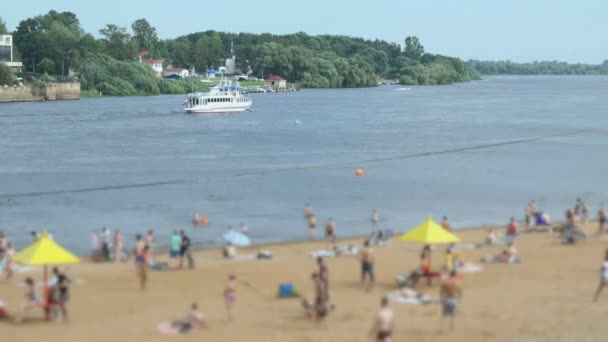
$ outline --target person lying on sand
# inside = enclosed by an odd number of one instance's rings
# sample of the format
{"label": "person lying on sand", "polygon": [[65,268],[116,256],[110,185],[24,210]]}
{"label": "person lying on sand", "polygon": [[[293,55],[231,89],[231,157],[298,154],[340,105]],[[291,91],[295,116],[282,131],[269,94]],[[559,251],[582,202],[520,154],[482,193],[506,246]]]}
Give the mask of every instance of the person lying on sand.
{"label": "person lying on sand", "polygon": [[195,302],[191,304],[191,305],[185,314],[180,318],[176,320],[167,322],[161,322],[157,327],[157,332],[163,335],[173,335],[184,334],[189,332],[195,329],[206,328],[206,322],[205,317],[199,310],[198,304]]}
{"label": "person lying on sand", "polygon": [[480,261],[488,263],[517,263],[521,262],[517,255],[518,252],[515,246],[513,241],[510,241],[507,245],[505,249],[499,254],[495,256],[484,258]]}

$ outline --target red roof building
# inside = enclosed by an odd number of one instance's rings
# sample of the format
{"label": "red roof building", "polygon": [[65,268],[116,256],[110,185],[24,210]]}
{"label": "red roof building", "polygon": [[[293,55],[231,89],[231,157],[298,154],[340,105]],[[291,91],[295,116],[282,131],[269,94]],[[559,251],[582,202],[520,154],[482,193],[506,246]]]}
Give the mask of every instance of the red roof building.
{"label": "red roof building", "polygon": [[265,80],[265,86],[274,89],[275,91],[279,91],[287,89],[287,81],[283,78],[280,76],[274,75],[272,75],[266,79]]}
{"label": "red roof building", "polygon": [[285,79],[280,76],[276,75],[272,75],[265,80],[266,81],[286,81]]}

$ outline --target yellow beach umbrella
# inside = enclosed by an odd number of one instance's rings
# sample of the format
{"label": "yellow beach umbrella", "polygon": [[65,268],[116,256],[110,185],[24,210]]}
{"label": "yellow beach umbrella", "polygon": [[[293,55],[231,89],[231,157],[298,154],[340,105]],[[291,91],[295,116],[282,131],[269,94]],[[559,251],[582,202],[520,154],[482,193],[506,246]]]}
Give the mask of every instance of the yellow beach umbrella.
{"label": "yellow beach umbrella", "polygon": [[74,255],[49,238],[47,234],[43,233],[38,239],[29,246],[14,255],[14,261],[20,264],[33,266],[38,265],[44,265],[44,290],[46,319],[48,319],[49,298],[48,293],[48,273],[47,266],[49,265],[72,264],[80,262],[79,258]]}
{"label": "yellow beach umbrella", "polygon": [[14,260],[18,263],[31,266],[38,265],[48,265],[71,264],[80,262],[79,258],[74,255],[50,239],[45,235],[40,237],[32,244],[15,255]]}
{"label": "yellow beach umbrella", "polygon": [[400,240],[417,242],[425,244],[431,244],[452,243],[461,241],[459,237],[446,230],[434,221],[430,215],[423,223],[410,231],[396,237]]}

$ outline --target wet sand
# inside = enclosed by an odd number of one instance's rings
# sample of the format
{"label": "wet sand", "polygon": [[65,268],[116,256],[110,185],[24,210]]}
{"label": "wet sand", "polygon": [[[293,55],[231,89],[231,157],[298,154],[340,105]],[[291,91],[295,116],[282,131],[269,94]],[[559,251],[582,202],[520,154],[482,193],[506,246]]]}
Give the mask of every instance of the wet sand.
{"label": "wet sand", "polygon": [[[371,293],[362,292],[359,282],[359,262],[353,257],[328,258],[333,299],[337,307],[324,323],[317,324],[305,318],[298,299],[276,299],[278,283],[289,281],[294,283],[298,292],[310,298],[313,292],[310,274],[315,268],[315,262],[310,256],[310,251],[330,247],[326,242],[304,242],[254,247],[248,250],[239,250],[240,254],[254,253],[263,248],[272,250],[273,260],[247,261],[222,260],[219,250],[196,251],[195,256],[198,267],[194,270],[149,272],[149,288],[143,292],[138,289],[133,264],[94,264],[87,262],[66,268],[68,275],[79,281],[72,288],[72,298],[69,304],[72,319],[68,324],[43,322],[41,309],[29,312],[30,319],[19,326],[0,321],[0,341],[114,342],[123,341],[292,341],[296,342],[331,341],[370,341],[367,335],[381,296],[395,289],[395,276],[416,268],[421,245],[393,240],[389,246],[378,247],[376,268],[377,284]],[[592,303],[592,296],[599,282],[599,269],[608,240],[591,238],[575,246],[566,246],[554,243],[548,233],[522,234],[517,245],[523,264],[503,264],[485,265],[482,272],[463,275],[464,297],[453,333],[439,331],[440,309],[437,304],[422,306],[403,304],[391,304],[397,315],[397,326],[392,341],[599,341],[608,334],[608,325],[604,324],[608,313],[608,288],[597,304]],[[208,319],[208,328],[178,337],[160,336],[156,331],[157,323],[180,317],[192,301],[197,301]],[[26,276],[41,277],[41,270],[18,275],[13,281],[0,280],[0,296],[11,311],[21,305],[24,289],[16,284]],[[236,317],[234,322],[228,322],[223,303],[222,293],[228,274],[234,272],[238,278]],[[463,249],[459,252],[467,262],[479,263],[481,256],[498,254],[500,246],[478,249]],[[458,231],[465,243],[482,242],[486,230]],[[445,246],[437,246],[433,251],[433,266],[437,269],[442,265]],[[421,291],[437,297],[439,287],[420,285]],[[596,223],[589,223],[584,229],[595,232]],[[362,238],[342,242],[361,244]]]}

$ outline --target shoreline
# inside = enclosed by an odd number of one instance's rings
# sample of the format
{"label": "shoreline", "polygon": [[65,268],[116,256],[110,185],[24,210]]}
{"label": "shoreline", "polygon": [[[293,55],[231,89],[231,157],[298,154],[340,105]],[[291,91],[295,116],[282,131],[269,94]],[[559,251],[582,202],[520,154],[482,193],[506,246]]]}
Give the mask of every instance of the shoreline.
{"label": "shoreline", "polygon": [[[313,240],[306,238],[265,241],[257,243],[253,243],[249,246],[245,247],[237,247],[237,251],[245,251],[251,253],[266,249],[273,248],[293,247],[309,245],[320,245],[329,246],[334,245],[352,244],[355,242],[363,242],[370,234],[354,234],[342,237],[338,237],[334,243],[321,238]],[[488,229],[492,229],[499,234],[502,233],[501,229],[506,230],[506,224],[481,224],[453,229],[452,232],[457,235],[462,232],[463,235],[476,234]],[[225,243],[209,244],[198,244],[194,241],[191,246],[190,251],[195,254],[212,252],[214,251],[219,252],[224,247]],[[153,256],[167,256],[169,253],[169,244],[160,244],[155,246]],[[410,230],[404,231],[393,231],[393,236],[388,240],[393,240],[398,236]],[[92,261],[90,255],[78,255],[84,260],[88,262],[97,263]],[[532,234],[537,232],[527,232],[524,227],[520,224],[520,234]],[[551,226],[559,226],[565,223],[563,221],[553,221]],[[586,225],[593,224],[597,224],[597,219],[588,219]],[[131,253],[133,248],[126,248]],[[131,261],[130,258],[127,262]]]}

